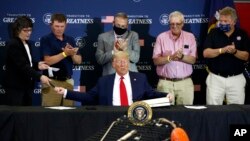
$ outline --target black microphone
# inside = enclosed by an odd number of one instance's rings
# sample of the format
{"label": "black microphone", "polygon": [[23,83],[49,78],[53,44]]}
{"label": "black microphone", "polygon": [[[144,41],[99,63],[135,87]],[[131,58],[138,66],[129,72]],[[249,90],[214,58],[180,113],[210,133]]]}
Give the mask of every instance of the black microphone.
{"label": "black microphone", "polygon": [[137,132],[137,130],[133,129],[135,130],[132,130],[117,140],[118,141],[125,141],[131,137],[132,136],[136,134]]}

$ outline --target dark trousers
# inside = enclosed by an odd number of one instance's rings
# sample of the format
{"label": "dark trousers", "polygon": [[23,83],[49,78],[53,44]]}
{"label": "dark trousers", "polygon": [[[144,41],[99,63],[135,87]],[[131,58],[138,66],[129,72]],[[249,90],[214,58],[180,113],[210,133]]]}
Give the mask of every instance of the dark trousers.
{"label": "dark trousers", "polygon": [[24,90],[19,90],[8,88],[4,89],[6,90],[7,97],[8,99],[8,103],[6,104],[13,106],[31,106],[32,104],[32,96],[33,92],[32,89]]}

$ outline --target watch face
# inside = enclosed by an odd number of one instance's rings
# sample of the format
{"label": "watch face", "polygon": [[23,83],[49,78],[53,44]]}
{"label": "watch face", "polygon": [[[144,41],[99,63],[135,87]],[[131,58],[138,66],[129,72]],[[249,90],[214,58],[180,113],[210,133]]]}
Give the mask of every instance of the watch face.
{"label": "watch face", "polygon": [[128,119],[135,125],[142,126],[148,123],[152,118],[152,110],[150,106],[147,103],[143,102],[139,102],[141,101],[137,102],[136,102],[131,105],[128,110]]}

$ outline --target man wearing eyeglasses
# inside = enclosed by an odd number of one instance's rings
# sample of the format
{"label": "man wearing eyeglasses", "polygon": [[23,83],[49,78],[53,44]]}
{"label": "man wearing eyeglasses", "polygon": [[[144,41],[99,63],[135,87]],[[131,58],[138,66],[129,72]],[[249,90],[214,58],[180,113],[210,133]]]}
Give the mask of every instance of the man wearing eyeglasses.
{"label": "man wearing eyeglasses", "polygon": [[194,86],[191,77],[193,70],[191,65],[195,63],[197,54],[196,51],[197,50],[195,38],[193,34],[182,30],[184,23],[184,15],[178,11],[173,11],[169,16],[169,22],[170,30],[162,33],[158,36],[154,48],[153,55],[153,59],[154,63],[157,67],[157,74],[159,77],[159,81],[157,86],[157,90],[162,92],[171,93],[176,97],[173,100],[173,104],[182,105],[192,105],[194,97]]}
{"label": "man wearing eyeglasses", "polygon": [[120,12],[115,15],[113,25],[113,30],[100,34],[98,38],[98,45],[95,56],[98,63],[98,64],[102,65],[103,69],[102,75],[106,75],[110,74],[115,73],[115,71],[112,67],[112,55],[117,51],[128,51],[130,58],[129,57],[130,66],[129,70],[134,72],[138,72],[136,65],[137,62],[139,61],[140,53],[139,38],[137,33],[133,31],[129,31],[128,28],[128,18],[127,14]]}

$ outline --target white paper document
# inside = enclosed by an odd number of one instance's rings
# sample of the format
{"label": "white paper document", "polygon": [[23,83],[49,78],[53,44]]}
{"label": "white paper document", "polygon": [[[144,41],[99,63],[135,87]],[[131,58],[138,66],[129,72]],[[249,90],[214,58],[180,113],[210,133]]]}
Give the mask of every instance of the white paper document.
{"label": "white paper document", "polygon": [[54,72],[61,70],[59,68],[51,67],[49,67],[48,70],[49,77],[53,77],[54,75],[53,76],[53,71],[56,71]]}
{"label": "white paper document", "polygon": [[189,109],[206,109],[208,107],[204,106],[183,106]]}
{"label": "white paper document", "polygon": [[59,110],[63,110],[76,109],[76,107],[72,107],[60,106],[54,106],[52,107],[45,107],[45,108]]}
{"label": "white paper document", "polygon": [[169,100],[169,98],[165,97],[161,97],[163,98],[158,98],[146,100],[142,101],[150,105],[150,107],[157,107],[170,106],[171,104]]}

